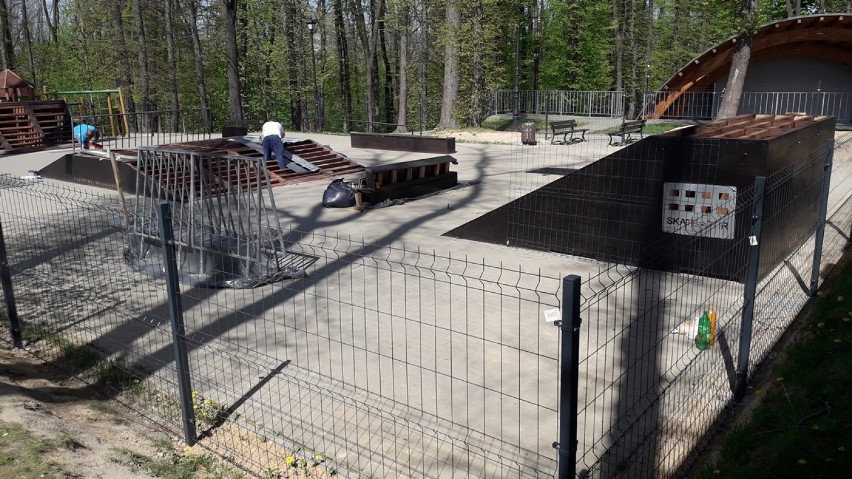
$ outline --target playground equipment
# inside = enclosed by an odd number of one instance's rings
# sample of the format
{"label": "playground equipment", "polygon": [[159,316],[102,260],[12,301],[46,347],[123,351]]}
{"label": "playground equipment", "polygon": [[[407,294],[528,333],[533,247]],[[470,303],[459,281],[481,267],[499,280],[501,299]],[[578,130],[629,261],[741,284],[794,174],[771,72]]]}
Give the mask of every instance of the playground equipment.
{"label": "playground equipment", "polygon": [[[110,136],[114,137],[126,135],[130,130],[122,89],[63,91],[49,91],[45,88],[42,95],[46,98],[60,99],[65,101],[72,116],[76,118],[87,117],[96,117],[109,118]],[[121,119],[120,123],[116,124],[116,113]],[[117,100],[112,99],[115,94]],[[106,126],[97,125],[102,128]]]}

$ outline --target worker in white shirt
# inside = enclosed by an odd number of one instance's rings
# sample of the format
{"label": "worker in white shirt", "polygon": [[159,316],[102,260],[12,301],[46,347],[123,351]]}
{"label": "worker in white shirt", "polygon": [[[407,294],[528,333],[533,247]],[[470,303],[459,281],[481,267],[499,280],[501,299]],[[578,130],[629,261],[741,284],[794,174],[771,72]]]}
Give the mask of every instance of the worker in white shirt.
{"label": "worker in white shirt", "polygon": [[285,169],[288,158],[285,158],[285,151],[282,139],[285,135],[284,129],[281,123],[273,121],[268,121],[263,124],[261,133],[264,161],[269,161],[273,153],[280,169]]}

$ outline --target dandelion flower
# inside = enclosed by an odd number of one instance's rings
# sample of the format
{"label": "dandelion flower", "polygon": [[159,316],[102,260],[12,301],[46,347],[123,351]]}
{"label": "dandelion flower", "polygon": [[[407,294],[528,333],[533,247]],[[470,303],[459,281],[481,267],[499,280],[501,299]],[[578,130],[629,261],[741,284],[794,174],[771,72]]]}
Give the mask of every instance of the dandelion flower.
{"label": "dandelion flower", "polygon": [[801,457],[797,462],[799,463],[797,464],[803,465],[807,464],[807,461],[805,459],[801,459]]}
{"label": "dandelion flower", "polygon": [[825,293],[822,291],[817,291],[816,295],[819,297],[825,297]]}
{"label": "dandelion flower", "polygon": [[844,301],[844,297],[842,296],[838,296],[837,299],[838,302],[840,302]]}
{"label": "dandelion flower", "polygon": [[295,459],[293,456],[287,456],[285,459],[286,464],[291,465],[294,463]]}
{"label": "dandelion flower", "polygon": [[208,398],[204,400],[204,403],[210,405],[208,404],[212,404],[212,400]]}
{"label": "dandelion flower", "polygon": [[198,391],[192,391],[192,397],[197,397],[199,395]]}
{"label": "dandelion flower", "polygon": [[189,452],[191,448],[190,446],[186,445],[184,445],[183,450],[185,452]]}

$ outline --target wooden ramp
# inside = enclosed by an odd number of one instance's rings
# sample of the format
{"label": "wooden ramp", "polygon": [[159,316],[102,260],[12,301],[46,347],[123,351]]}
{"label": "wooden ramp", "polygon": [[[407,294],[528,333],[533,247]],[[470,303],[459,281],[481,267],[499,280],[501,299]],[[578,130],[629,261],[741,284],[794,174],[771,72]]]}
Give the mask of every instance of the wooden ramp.
{"label": "wooden ramp", "polygon": [[25,151],[72,142],[72,125],[70,115],[65,102],[61,100],[49,100],[47,101],[19,102],[0,102],[0,152],[8,153],[20,150]]}
{"label": "wooden ramp", "polygon": [[[294,171],[290,169],[280,169],[275,159],[266,163],[270,187],[320,180],[326,180],[363,171],[363,166],[350,160],[344,156],[310,139],[285,142],[285,148],[290,152],[317,167],[315,171]],[[115,181],[110,161],[102,161],[108,158],[107,153],[101,150],[89,150],[64,156],[41,170],[41,177],[114,189]],[[263,158],[258,143],[247,142],[242,138],[219,138],[191,142],[168,144],[155,147],[159,151],[202,155],[257,158]],[[120,155],[119,170],[123,191],[134,192],[137,164],[137,149],[111,150]]]}

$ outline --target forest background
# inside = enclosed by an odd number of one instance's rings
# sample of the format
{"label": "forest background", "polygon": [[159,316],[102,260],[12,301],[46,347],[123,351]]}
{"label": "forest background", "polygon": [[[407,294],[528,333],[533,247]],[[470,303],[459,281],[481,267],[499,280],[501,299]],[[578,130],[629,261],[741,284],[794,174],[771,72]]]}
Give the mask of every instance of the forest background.
{"label": "forest background", "polygon": [[276,117],[290,129],[322,128],[326,131],[402,131],[479,126],[486,117],[492,90],[615,90],[633,96],[656,89],[694,57],[742,30],[780,19],[818,13],[852,12],[852,0],[760,0],[756,18],[744,26],[738,0],[125,0],[0,0],[0,61],[43,91],[121,89],[128,112],[210,108],[214,127],[241,122],[255,124]]}

